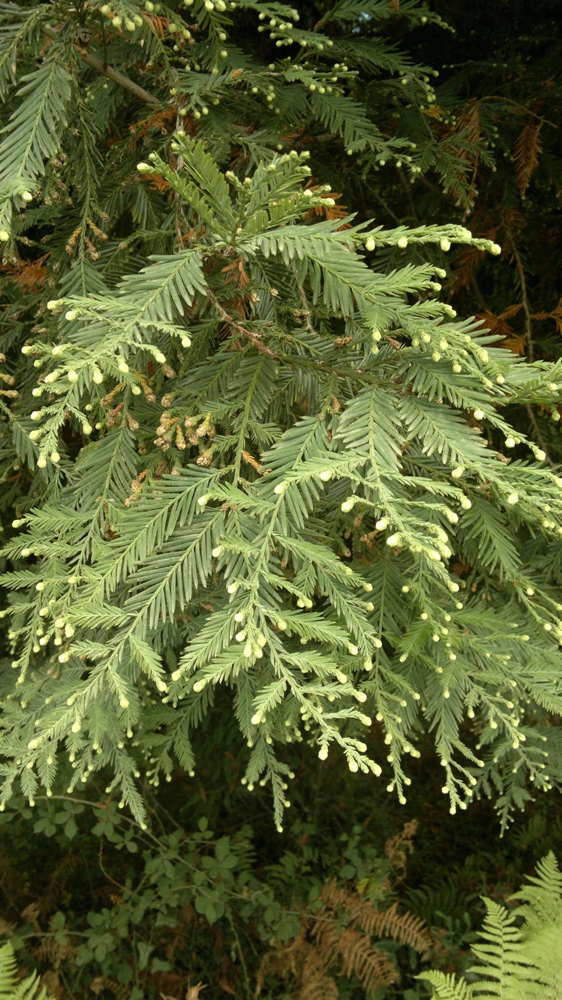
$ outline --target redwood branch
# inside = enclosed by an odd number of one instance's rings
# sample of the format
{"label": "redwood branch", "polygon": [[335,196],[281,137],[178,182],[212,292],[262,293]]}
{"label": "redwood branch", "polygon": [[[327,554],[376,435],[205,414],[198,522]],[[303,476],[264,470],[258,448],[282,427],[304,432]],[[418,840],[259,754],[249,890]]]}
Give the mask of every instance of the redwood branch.
{"label": "redwood branch", "polygon": [[[120,86],[138,99],[154,106],[160,106],[162,102],[153,95],[137,84],[121,72],[106,64],[89,53],[83,48],[78,45],[74,45],[74,47],[84,62],[98,72],[104,75]],[[42,26],[41,31],[53,41],[57,41],[58,37],[58,33],[50,27]]]}

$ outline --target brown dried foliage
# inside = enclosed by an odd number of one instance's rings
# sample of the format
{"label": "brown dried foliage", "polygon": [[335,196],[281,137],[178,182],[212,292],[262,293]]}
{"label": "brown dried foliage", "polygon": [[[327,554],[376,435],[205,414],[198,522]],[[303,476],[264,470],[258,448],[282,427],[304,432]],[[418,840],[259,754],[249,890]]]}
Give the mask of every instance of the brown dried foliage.
{"label": "brown dried foliage", "polygon": [[525,123],[522,130],[515,143],[513,151],[513,161],[518,185],[521,196],[524,200],[533,172],[538,165],[539,156],[542,151],[540,139],[540,134],[543,122],[533,114]]}
{"label": "brown dried foliage", "polygon": [[[255,996],[259,995],[268,976],[292,977],[296,982],[295,1000],[337,1000],[339,992],[334,976],[357,977],[370,998],[378,988],[397,982],[397,971],[389,955],[377,946],[376,940],[386,937],[411,947],[423,957],[427,956],[432,945],[432,936],[422,920],[410,913],[399,913],[397,902],[385,909],[378,909],[372,902],[346,883],[334,879],[325,883],[320,892],[315,913],[301,913],[301,931],[295,939],[268,952],[262,962],[257,978]],[[385,845],[385,851],[395,875],[403,876],[417,823],[413,822],[405,824],[402,831]],[[382,887],[390,891],[390,880],[387,876]]]}
{"label": "brown dried foliage", "polygon": [[50,255],[48,252],[36,260],[32,261],[17,260],[16,262],[11,262],[5,263],[2,269],[4,273],[8,276],[8,279],[16,284],[25,292],[29,292],[33,293],[39,290],[42,286],[46,278],[46,270],[45,263]]}

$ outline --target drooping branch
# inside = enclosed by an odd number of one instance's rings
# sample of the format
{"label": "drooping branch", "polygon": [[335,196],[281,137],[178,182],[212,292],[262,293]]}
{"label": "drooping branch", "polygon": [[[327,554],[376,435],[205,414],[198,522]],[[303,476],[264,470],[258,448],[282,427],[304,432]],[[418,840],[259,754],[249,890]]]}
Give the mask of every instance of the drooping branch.
{"label": "drooping branch", "polygon": [[[130,93],[138,99],[154,106],[159,106],[161,103],[156,97],[134,82],[124,74],[93,56],[82,47],[78,45],[73,45],[85,63],[98,72],[104,75]],[[42,26],[43,33],[52,40],[56,41],[58,37],[58,33],[53,29],[46,26]]]}

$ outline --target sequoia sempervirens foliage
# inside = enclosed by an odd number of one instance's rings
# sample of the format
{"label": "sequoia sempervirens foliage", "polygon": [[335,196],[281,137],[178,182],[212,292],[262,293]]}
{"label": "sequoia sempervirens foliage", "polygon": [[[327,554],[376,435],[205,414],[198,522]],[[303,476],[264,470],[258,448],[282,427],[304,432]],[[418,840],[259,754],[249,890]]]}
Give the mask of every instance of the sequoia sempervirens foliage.
{"label": "sequoia sempervirens foliage", "polygon": [[[167,5],[121,0],[114,4],[0,4],[0,76],[4,121],[0,151],[0,237],[3,243],[1,475],[5,524],[5,641],[12,653],[2,662],[2,803],[18,782],[30,801],[56,788],[61,757],[72,763],[71,792],[97,771],[143,823],[142,786],[198,766],[190,738],[206,712],[224,719],[224,687],[239,727],[247,788],[270,783],[277,828],[289,803],[291,743],[304,741],[322,759],[337,753],[350,769],[381,778],[403,803],[410,780],[407,761],[424,731],[432,732],[452,812],[481,793],[497,793],[504,817],[535,790],[548,789],[562,780],[561,739],[555,723],[562,707],[562,604],[556,588],[544,582],[562,552],[562,480],[535,443],[510,427],[510,407],[532,404],[551,410],[559,402],[562,364],[525,364],[472,318],[460,318],[439,296],[448,249],[465,245],[498,254],[500,248],[459,225],[388,229],[341,209],[324,178],[349,155],[368,185],[388,159],[401,163],[412,181],[430,166],[463,197],[454,149],[440,150],[430,131],[415,145],[390,125],[395,114],[416,117],[433,99],[429,73],[384,41],[385,24],[398,15],[418,25],[435,17],[421,4],[342,1],[332,9],[299,11],[279,2],[209,0]],[[388,756],[372,749],[382,731]],[[364,37],[365,18],[380,29]]]}

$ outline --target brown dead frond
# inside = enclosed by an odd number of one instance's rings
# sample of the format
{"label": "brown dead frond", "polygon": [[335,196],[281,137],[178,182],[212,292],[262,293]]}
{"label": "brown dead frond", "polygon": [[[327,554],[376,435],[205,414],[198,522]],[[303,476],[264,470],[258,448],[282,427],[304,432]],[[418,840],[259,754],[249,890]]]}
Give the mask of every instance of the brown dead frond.
{"label": "brown dead frond", "polygon": [[41,916],[47,916],[58,908],[61,894],[67,881],[80,863],[80,859],[77,854],[64,854],[57,862],[49,876],[49,881],[46,892],[37,900]]}
{"label": "brown dead frond", "polygon": [[[410,913],[399,913],[397,902],[386,909],[379,909],[346,883],[333,879],[323,885],[318,898],[318,908],[314,914],[301,913],[301,934],[284,946],[279,945],[264,957],[257,979],[256,997],[269,976],[290,977],[295,981],[295,997],[302,1000],[337,1000],[338,992],[335,976],[357,977],[370,998],[380,988],[397,982],[398,974],[390,955],[376,944],[382,938],[391,938],[399,943],[408,945],[425,957],[432,946],[432,937],[420,918]],[[417,824],[413,821],[405,825],[404,830],[387,844],[389,859],[402,870],[403,861],[409,852]]]}
{"label": "brown dead frond", "polygon": [[522,234],[526,224],[525,216],[515,208],[507,207],[502,207],[501,212],[501,225],[499,234],[502,247],[505,252],[511,254],[517,251],[519,239]]}
{"label": "brown dead frond", "polygon": [[395,876],[403,877],[406,870],[408,857],[413,853],[413,839],[417,831],[418,825],[417,820],[412,820],[405,823],[401,831],[393,837],[387,840],[384,847],[385,853],[391,864]]}
{"label": "brown dead frond", "polygon": [[21,915],[24,920],[32,925],[37,933],[41,933],[41,926],[39,922],[40,909],[36,901],[26,906]]}
{"label": "brown dead frond", "polygon": [[167,180],[160,175],[155,173],[142,174],[142,180],[150,182],[150,186],[153,190],[162,191],[169,190],[171,186]]}
{"label": "brown dead frond", "polygon": [[447,189],[459,205],[467,195],[470,202],[474,202],[477,193],[476,184],[476,175],[480,159],[480,148],[482,141],[480,117],[480,101],[474,98],[469,100],[459,113],[454,126],[444,125],[435,118],[435,127],[440,137],[440,144],[442,151],[448,160]]}
{"label": "brown dead frond", "polygon": [[562,333],[562,297],[555,308],[551,312],[543,311],[531,314],[531,318],[535,320],[553,320],[556,326],[557,333]]}
{"label": "brown dead frond", "polygon": [[110,977],[104,976],[99,976],[94,978],[90,984],[90,990],[97,996],[103,991],[108,991],[118,1000],[124,1000],[129,991],[127,986],[118,983]]}
{"label": "brown dead frond", "polygon": [[46,936],[41,938],[37,944],[31,950],[33,957],[43,962],[47,962],[53,971],[58,971],[62,962],[66,960],[74,958],[76,954],[76,949],[69,939],[63,942],[58,940],[53,936]]}
{"label": "brown dead frond", "polygon": [[524,199],[533,172],[538,165],[539,156],[542,151],[540,140],[540,135],[543,122],[533,114],[525,123],[522,130],[515,143],[513,151],[513,160],[518,186],[522,199]]}
{"label": "brown dead frond", "polygon": [[[163,110],[160,110],[155,113],[151,113],[145,118],[133,123],[129,127],[129,131],[136,135],[145,136],[153,129],[158,129],[165,134],[168,131],[167,126],[175,119],[176,113],[174,108],[169,106]],[[153,15],[144,14],[145,18],[150,18],[157,22],[161,20]]]}
{"label": "brown dead frond", "polygon": [[526,340],[524,335],[518,335],[508,320],[515,318],[522,308],[522,303],[516,303],[506,307],[500,314],[495,314],[489,310],[479,314],[477,318],[482,320],[486,326],[492,333],[504,338],[503,346],[518,354],[523,354]]}
{"label": "brown dead frond", "polygon": [[34,261],[30,261],[18,260],[14,263],[8,263],[4,265],[3,270],[10,280],[26,291],[32,293],[41,288],[46,277],[46,270],[45,263],[50,255],[48,252]]}
{"label": "brown dead frond", "polygon": [[485,256],[484,252],[475,247],[469,246],[462,248],[455,257],[453,274],[454,276],[454,283],[453,289],[456,293],[461,289],[470,287],[473,274],[477,266]]}
{"label": "brown dead frond", "polygon": [[234,261],[222,268],[222,273],[226,273],[225,283],[227,284],[235,282],[239,287],[244,287],[250,280],[244,268],[244,259],[240,257]]}
{"label": "brown dead frond", "polygon": [[46,990],[48,997],[53,998],[53,1000],[59,1000],[62,995],[62,985],[60,981],[60,977],[58,971],[52,970],[48,970],[42,974],[40,980],[41,986]]}
{"label": "brown dead frond", "polygon": [[334,921],[345,909],[350,922],[372,937],[389,937],[401,944],[407,944],[423,955],[431,945],[431,937],[422,920],[409,913],[399,914],[397,902],[387,909],[376,909],[369,900],[364,898],[357,892],[348,888],[345,884],[333,880],[323,887],[320,897],[323,903],[322,914],[323,918],[329,918],[331,914]]}
{"label": "brown dead frond", "polygon": [[259,995],[268,977],[273,976],[285,979],[289,977],[296,980],[298,1000],[338,1000],[339,992],[335,980],[326,973],[326,962],[320,951],[307,938],[306,927],[304,923],[299,936],[284,946],[280,945],[264,956],[256,981],[255,996]]}
{"label": "brown dead frond", "polygon": [[298,996],[299,1000],[338,1000],[339,992],[336,981],[324,971],[322,959],[317,950],[311,949],[304,963],[302,973],[302,984]]}

